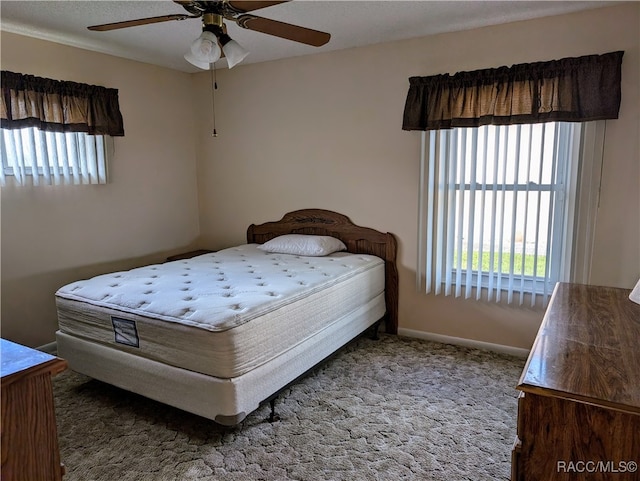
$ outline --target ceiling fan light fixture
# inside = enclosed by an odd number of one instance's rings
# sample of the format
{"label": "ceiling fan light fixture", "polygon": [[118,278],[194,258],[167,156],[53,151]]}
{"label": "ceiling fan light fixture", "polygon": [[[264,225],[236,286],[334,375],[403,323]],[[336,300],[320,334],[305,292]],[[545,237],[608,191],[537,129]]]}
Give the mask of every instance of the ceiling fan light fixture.
{"label": "ceiling fan light fixture", "polygon": [[189,63],[203,70],[209,70],[214,63],[221,58],[223,49],[230,69],[245,59],[249,52],[229,37],[226,33],[225,19],[236,23],[239,27],[316,47],[324,45],[330,40],[331,34],[267,18],[256,16],[249,12],[284,3],[290,0],[255,1],[216,0],[173,0],[186,10],[189,14],[173,14],[115,22],[87,27],[93,31],[106,31],[171,21],[201,18],[203,33],[191,46],[190,51],[183,56]]}
{"label": "ceiling fan light fixture", "polygon": [[213,63],[220,59],[222,53],[215,34],[208,31],[203,31],[201,35],[192,43],[189,51],[183,56],[187,61],[193,65],[204,70],[208,70],[211,63]]}

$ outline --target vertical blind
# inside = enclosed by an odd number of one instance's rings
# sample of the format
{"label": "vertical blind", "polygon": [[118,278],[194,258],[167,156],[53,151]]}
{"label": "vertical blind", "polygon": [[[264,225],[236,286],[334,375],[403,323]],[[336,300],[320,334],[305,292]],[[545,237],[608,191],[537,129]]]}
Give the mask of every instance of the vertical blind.
{"label": "vertical blind", "polygon": [[543,123],[537,124],[502,126],[489,125],[480,127],[430,131],[422,133],[421,179],[419,237],[419,282],[424,282],[427,293],[481,298],[483,290],[489,300],[501,301],[505,293],[507,302],[524,302],[526,292],[531,293],[531,305],[535,304],[538,295],[546,302],[562,269],[564,236],[568,235],[565,223],[565,201],[575,137],[581,124],[567,123]]}
{"label": "vertical blind", "polygon": [[103,184],[107,183],[106,158],[106,138],[102,135],[89,135],[83,132],[46,132],[33,127],[13,130],[0,129],[0,185],[6,185],[7,176],[13,176],[15,183],[19,185],[33,184],[61,185],[84,184]]}

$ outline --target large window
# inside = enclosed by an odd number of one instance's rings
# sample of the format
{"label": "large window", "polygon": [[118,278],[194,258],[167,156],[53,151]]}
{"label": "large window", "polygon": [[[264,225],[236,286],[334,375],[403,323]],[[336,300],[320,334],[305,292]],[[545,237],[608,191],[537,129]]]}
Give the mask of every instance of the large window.
{"label": "large window", "polygon": [[83,132],[45,132],[32,127],[13,130],[0,129],[0,149],[1,153],[0,184],[5,185],[10,177],[18,185],[32,184],[34,185],[45,184],[61,185],[66,184],[105,184],[107,180],[107,135],[90,135]]}
{"label": "large window", "polygon": [[618,118],[621,96],[622,50],[608,53],[446,74],[410,78],[403,119],[403,130],[423,130],[422,139],[419,222],[418,285],[430,293],[512,302],[546,303],[557,281],[588,282],[597,207],[606,121]]}
{"label": "large window", "polygon": [[[568,279],[573,258],[574,233],[578,222],[575,209],[580,180],[586,174],[579,171],[583,138],[583,123],[548,123],[502,126],[489,125],[480,127],[428,131],[423,133],[421,174],[419,278],[428,293],[480,298],[491,300],[523,303],[526,296],[534,306],[537,299],[546,302],[556,282]],[[585,219],[593,213],[584,213]]]}

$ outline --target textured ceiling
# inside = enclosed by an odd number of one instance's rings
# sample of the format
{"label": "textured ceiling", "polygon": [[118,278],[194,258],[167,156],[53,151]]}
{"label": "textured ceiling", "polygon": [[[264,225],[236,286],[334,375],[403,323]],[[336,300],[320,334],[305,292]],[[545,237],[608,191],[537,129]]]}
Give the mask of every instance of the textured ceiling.
{"label": "textured ceiling", "polygon": [[[332,1],[297,0],[253,12],[257,15],[327,32],[333,36],[327,45],[317,48],[240,28],[231,22],[227,22],[229,35],[251,52],[242,64],[259,62],[429,35],[602,7],[620,2],[595,1]],[[145,62],[187,72],[198,71],[182,58],[190,44],[201,32],[200,19],[166,22],[105,32],[94,32],[87,30],[86,26],[177,13],[186,13],[182,7],[169,0],[129,1],[76,1],[15,1],[1,0],[0,5],[0,26],[2,30]]]}

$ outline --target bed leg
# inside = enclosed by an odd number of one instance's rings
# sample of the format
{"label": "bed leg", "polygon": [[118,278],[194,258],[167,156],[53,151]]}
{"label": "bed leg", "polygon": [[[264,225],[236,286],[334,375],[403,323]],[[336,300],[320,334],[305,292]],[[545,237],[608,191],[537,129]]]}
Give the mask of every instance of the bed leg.
{"label": "bed leg", "polygon": [[271,410],[268,420],[271,424],[272,423],[276,421],[279,421],[280,419],[279,415],[275,412],[275,402],[276,398],[274,398],[270,400],[270,404]]}
{"label": "bed leg", "polygon": [[381,324],[382,320],[378,320],[372,327],[372,331],[371,338],[373,340],[379,340],[378,332],[380,324]]}

